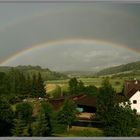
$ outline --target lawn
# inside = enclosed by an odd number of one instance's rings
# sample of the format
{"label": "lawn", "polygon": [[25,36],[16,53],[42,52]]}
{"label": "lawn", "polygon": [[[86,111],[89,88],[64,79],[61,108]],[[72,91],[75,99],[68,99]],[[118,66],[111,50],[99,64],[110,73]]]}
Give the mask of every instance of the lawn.
{"label": "lawn", "polygon": [[84,127],[76,126],[72,126],[72,128],[70,128],[69,132],[67,132],[60,134],[55,134],[55,136],[62,137],[94,137],[95,135],[95,137],[99,136],[103,136],[103,131],[101,129],[90,127]]}

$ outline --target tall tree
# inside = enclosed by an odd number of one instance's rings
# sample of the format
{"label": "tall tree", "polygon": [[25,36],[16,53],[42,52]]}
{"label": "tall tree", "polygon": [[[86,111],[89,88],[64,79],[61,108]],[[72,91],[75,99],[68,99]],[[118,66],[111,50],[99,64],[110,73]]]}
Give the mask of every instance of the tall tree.
{"label": "tall tree", "polygon": [[25,84],[25,92],[28,97],[32,96],[32,81],[30,76],[29,73],[26,77]]}
{"label": "tall tree", "polygon": [[76,78],[72,78],[71,80],[70,78],[69,85],[69,90],[71,94],[73,94],[77,93],[78,89],[78,82]]}
{"label": "tall tree", "polygon": [[75,94],[79,93],[84,92],[85,87],[83,82],[80,80],[79,82],[75,77],[71,79],[70,78],[69,84],[69,88],[70,94]]}
{"label": "tall tree", "polygon": [[114,107],[115,107],[117,103],[116,99],[116,95],[115,91],[112,87],[111,84],[110,84],[108,79],[105,79],[102,83],[101,89],[100,87],[99,89],[99,93],[97,99],[98,104],[97,105],[97,117],[101,120],[104,125],[109,125],[110,121],[111,117],[112,119],[112,115],[114,112]]}
{"label": "tall tree", "polygon": [[45,87],[44,86],[42,78],[40,73],[38,73],[37,86],[37,93],[39,97],[45,97],[46,95]]}
{"label": "tall tree", "polygon": [[46,92],[43,82],[42,78],[40,73],[38,73],[37,77],[34,73],[32,80],[32,95],[35,97],[45,97],[46,96]]}
{"label": "tall tree", "polygon": [[137,116],[135,111],[132,110],[129,104],[124,107],[120,106],[116,106],[114,110],[114,114],[113,114],[111,119],[110,120],[110,125],[108,126],[106,126],[105,133],[106,136],[133,136],[134,134],[133,130],[137,127],[138,120],[138,116]]}
{"label": "tall tree", "polygon": [[15,111],[16,116],[15,116],[16,118],[14,120],[14,129],[13,127],[12,132],[13,136],[29,136],[33,135],[31,133],[31,131],[28,131],[31,129],[32,113],[32,106],[28,103],[20,103],[16,105],[16,113]]}
{"label": "tall tree", "polygon": [[1,98],[0,99],[0,136],[10,136],[11,135],[11,131],[10,131],[13,126],[12,123],[13,125],[13,119],[14,115],[10,105],[8,102]]}
{"label": "tall tree", "polygon": [[52,108],[49,103],[43,102],[41,102],[39,109],[39,113],[37,117],[36,124],[36,126],[34,130],[35,131],[34,135],[37,136],[50,136],[52,133],[51,119],[52,113]]}
{"label": "tall tree", "polygon": [[76,120],[76,116],[78,112],[77,111],[76,107],[77,107],[75,103],[71,100],[66,100],[63,105],[61,109],[58,113],[58,119],[59,123],[64,124],[68,126],[67,129],[68,127],[68,132],[69,130],[69,129],[74,121]]}
{"label": "tall tree", "polygon": [[7,92],[6,85],[6,74],[4,72],[0,72],[0,95],[2,95],[7,94],[6,90]]}
{"label": "tall tree", "polygon": [[97,96],[98,94],[98,88],[93,85],[88,85],[90,86],[86,86],[84,89],[84,93],[91,95]]}
{"label": "tall tree", "polygon": [[8,88],[10,93],[13,94],[17,94],[16,85],[17,82],[16,77],[17,75],[14,69],[12,68],[10,72],[9,72],[7,76],[8,76],[8,84],[9,82]]}
{"label": "tall tree", "polygon": [[23,120],[27,122],[28,123],[29,123],[32,117],[32,110],[33,112],[32,106],[28,103],[24,102],[26,103],[20,103],[16,105],[16,114],[18,118]]}
{"label": "tall tree", "polygon": [[80,80],[78,83],[78,89],[79,93],[82,92],[84,92],[85,87],[83,82]]}
{"label": "tall tree", "polygon": [[31,94],[33,97],[37,97],[37,78],[35,74],[33,74],[32,79],[32,89]]}
{"label": "tall tree", "polygon": [[14,129],[10,130],[12,131],[12,135],[17,137],[18,135],[18,137],[21,136],[29,136],[30,134],[28,132],[29,129],[27,124],[24,120],[17,118],[19,119],[14,119]]}
{"label": "tall tree", "polygon": [[97,117],[102,123],[104,127],[106,137],[107,136],[132,136],[133,128],[135,128],[137,123],[137,117],[136,113],[132,110],[130,105],[129,102],[124,106],[123,107],[119,105],[119,103],[117,100],[115,92],[110,83],[108,79],[105,79],[102,84],[102,86],[99,90],[97,112]]}

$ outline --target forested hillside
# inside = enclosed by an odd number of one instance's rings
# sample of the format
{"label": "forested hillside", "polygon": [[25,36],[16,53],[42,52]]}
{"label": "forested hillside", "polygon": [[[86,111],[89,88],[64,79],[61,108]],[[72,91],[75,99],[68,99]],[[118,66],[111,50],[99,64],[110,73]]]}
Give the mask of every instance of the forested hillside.
{"label": "forested hillside", "polygon": [[114,74],[126,72],[131,72],[136,70],[140,70],[140,61],[136,61],[138,62],[134,62],[130,63],[117,66],[104,69],[96,73],[98,76],[103,75]]}
{"label": "forested hillside", "polygon": [[19,66],[15,67],[3,66],[0,67],[0,72],[5,72],[5,73],[9,72],[13,67],[15,70],[19,70],[19,71],[24,73],[25,74],[30,74],[28,75],[33,76],[33,74],[37,74],[39,72],[41,75],[44,81],[45,80],[56,80],[61,79],[65,79],[68,77],[64,74],[63,74],[49,70],[48,68],[42,68],[39,66],[32,66],[28,65],[30,66]]}

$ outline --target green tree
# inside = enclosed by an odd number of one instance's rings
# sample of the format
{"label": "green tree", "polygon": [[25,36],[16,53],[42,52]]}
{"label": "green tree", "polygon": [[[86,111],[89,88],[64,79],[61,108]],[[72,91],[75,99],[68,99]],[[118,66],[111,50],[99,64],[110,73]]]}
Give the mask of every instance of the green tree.
{"label": "green tree", "polygon": [[46,92],[43,82],[42,78],[40,73],[38,73],[37,86],[37,93],[39,97],[45,97],[46,96]]}
{"label": "green tree", "polygon": [[24,72],[19,72],[19,79],[17,80],[19,80],[18,84],[19,82],[18,89],[18,93],[23,96],[25,96],[27,94],[26,89],[26,78],[24,74],[22,73]]}
{"label": "green tree", "polygon": [[21,97],[25,98],[24,97],[26,93],[26,79],[24,74],[22,74],[24,73],[16,69],[12,68],[8,74],[6,76],[6,82],[5,84],[8,92],[13,95]]}
{"label": "green tree", "polygon": [[20,103],[16,105],[16,109],[15,116],[16,118],[14,120],[14,129],[13,127],[12,132],[13,136],[29,136],[33,135],[31,134],[32,132],[30,131],[31,127],[32,119],[32,106],[28,103]]}
{"label": "green tree", "polygon": [[32,81],[30,75],[28,74],[25,81],[25,92],[28,97],[32,96]]}
{"label": "green tree", "polygon": [[7,92],[6,88],[6,84],[5,86],[6,82],[6,74],[4,72],[0,72],[0,95],[2,95],[7,94],[6,90]]}
{"label": "green tree", "polygon": [[68,126],[68,130],[69,132],[69,128],[73,125],[72,124],[76,119],[77,117],[76,116],[78,112],[77,111],[76,107],[77,107],[75,103],[71,100],[66,100],[63,105],[61,109],[58,113],[58,119],[59,123],[64,124]]}
{"label": "green tree", "polygon": [[99,93],[97,97],[97,118],[100,119],[105,126],[108,125],[109,125],[110,121],[112,117],[112,115],[114,112],[114,107],[115,107],[117,103],[116,98],[116,94],[114,89],[112,88],[111,84],[110,84],[108,79],[104,79],[106,80],[103,80],[101,88],[99,88]]}
{"label": "green tree", "polygon": [[37,77],[36,74],[33,74],[32,83],[32,96],[35,97],[45,97],[46,96],[46,92],[43,82],[42,78],[40,73],[38,73]]}
{"label": "green tree", "polygon": [[39,113],[37,117],[36,123],[34,125],[33,132],[35,136],[51,136],[52,132],[51,115],[52,117],[52,108],[50,104],[45,102],[41,102],[39,109]]}
{"label": "green tree", "polygon": [[17,71],[15,71],[12,67],[11,71],[7,74],[7,82],[9,83],[7,83],[9,91],[11,94],[17,94],[16,85],[17,83],[18,85],[17,78]]}
{"label": "green tree", "polygon": [[114,110],[114,114],[113,114],[111,119],[110,120],[110,125],[108,126],[106,126],[105,133],[106,136],[133,136],[134,134],[133,129],[137,127],[138,119],[138,118],[135,111],[132,110],[129,104],[124,107],[118,106],[116,106]]}
{"label": "green tree", "polygon": [[117,100],[115,92],[110,83],[108,79],[105,79],[102,84],[102,86],[99,90],[98,100],[97,107],[97,117],[102,123],[104,127],[106,137],[107,136],[132,136],[133,134],[133,128],[135,128],[137,123],[137,117],[136,112],[134,112],[131,108],[129,101],[126,102],[128,103],[124,106],[120,106],[119,102]]}
{"label": "green tree", "polygon": [[79,93],[84,92],[85,87],[83,82],[80,80],[79,82],[75,77],[71,79],[70,78],[69,84],[69,88],[70,94],[75,94]]}
{"label": "green tree", "polygon": [[14,115],[10,105],[8,102],[1,98],[0,99],[0,136],[10,136],[11,134],[11,130],[13,126],[12,123],[13,125],[13,119]]}
{"label": "green tree", "polygon": [[32,117],[32,110],[33,112],[32,106],[28,103],[24,102],[26,103],[20,103],[16,105],[16,112],[17,118],[22,119],[20,120],[24,120],[29,123]]}
{"label": "green tree", "polygon": [[78,89],[78,82],[76,78],[72,78],[71,80],[70,78],[69,85],[69,90],[71,94],[73,94],[77,93]]}
{"label": "green tree", "polygon": [[98,94],[98,88],[93,85],[88,85],[90,86],[86,86],[84,89],[84,93],[91,95],[97,96]]}
{"label": "green tree", "polygon": [[80,92],[84,92],[85,87],[83,82],[80,80],[78,83],[78,90],[79,94]]}
{"label": "green tree", "polygon": [[34,73],[32,77],[32,81],[31,88],[32,86],[31,90],[32,88],[31,92],[31,95],[34,97],[38,97],[37,94],[37,78],[35,74]]}
{"label": "green tree", "polygon": [[18,136],[30,136],[30,134],[28,132],[29,128],[27,127],[29,127],[27,123],[23,120],[18,118],[19,119],[15,119],[14,122],[14,129],[12,129],[12,135],[17,137]]}

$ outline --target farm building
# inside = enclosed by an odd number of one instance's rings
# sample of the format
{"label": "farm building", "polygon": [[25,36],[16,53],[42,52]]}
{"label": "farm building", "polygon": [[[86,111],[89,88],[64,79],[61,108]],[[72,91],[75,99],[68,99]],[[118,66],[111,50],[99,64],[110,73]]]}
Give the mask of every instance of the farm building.
{"label": "farm building", "polygon": [[96,110],[96,97],[88,95],[82,94],[78,95],[66,96],[55,99],[50,99],[49,101],[52,105],[54,109],[55,111],[56,109],[56,111],[60,109],[61,106],[66,99],[71,99],[76,103],[77,107],[78,111],[79,109],[80,115],[78,116],[80,120],[81,119],[90,119],[92,115],[93,116],[95,114]]}
{"label": "farm building", "polygon": [[131,108],[136,110],[137,113],[140,114],[140,80],[132,80],[130,81],[125,81],[124,90],[124,95],[129,98],[131,104]]}

